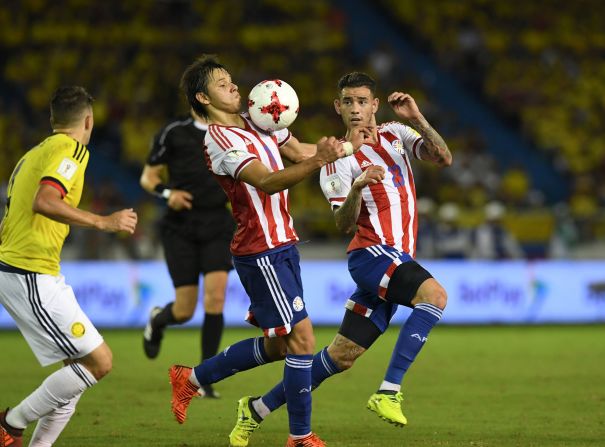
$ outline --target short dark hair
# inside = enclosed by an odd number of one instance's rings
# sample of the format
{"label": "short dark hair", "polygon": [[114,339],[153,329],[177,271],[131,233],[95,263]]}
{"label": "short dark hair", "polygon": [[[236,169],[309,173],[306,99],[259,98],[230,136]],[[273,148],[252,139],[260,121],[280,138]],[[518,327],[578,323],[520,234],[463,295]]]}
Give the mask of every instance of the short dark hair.
{"label": "short dark hair", "polygon": [[371,77],[365,73],[359,72],[352,72],[341,77],[337,84],[338,90],[338,95],[342,94],[342,89],[346,88],[365,87],[369,88],[373,96],[376,96],[376,81]]}
{"label": "short dark hair", "polygon": [[186,68],[181,78],[180,86],[188,102],[193,110],[199,115],[208,119],[208,114],[205,106],[198,101],[196,97],[197,93],[201,92],[208,95],[208,85],[211,73],[216,69],[221,69],[226,70],[225,66],[220,63],[217,56],[208,54],[204,54]]}
{"label": "short dark hair", "polygon": [[83,112],[87,111],[89,107],[91,107],[94,100],[92,96],[82,86],[61,86],[53,94],[50,103],[50,120],[52,128],[70,126],[76,123],[82,116]]}

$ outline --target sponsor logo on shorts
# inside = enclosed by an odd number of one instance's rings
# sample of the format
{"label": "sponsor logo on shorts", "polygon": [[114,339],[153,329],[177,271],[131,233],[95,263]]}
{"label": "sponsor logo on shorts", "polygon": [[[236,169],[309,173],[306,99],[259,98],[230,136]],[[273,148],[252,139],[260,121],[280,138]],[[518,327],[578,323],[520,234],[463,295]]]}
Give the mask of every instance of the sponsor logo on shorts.
{"label": "sponsor logo on shorts", "polygon": [[304,307],[304,303],[301,297],[298,296],[294,298],[292,305],[293,305],[293,309],[298,312],[302,310]]}
{"label": "sponsor logo on shorts", "polygon": [[82,337],[85,333],[86,330],[84,325],[79,322],[77,322],[71,325],[71,332],[74,337],[78,338]]}

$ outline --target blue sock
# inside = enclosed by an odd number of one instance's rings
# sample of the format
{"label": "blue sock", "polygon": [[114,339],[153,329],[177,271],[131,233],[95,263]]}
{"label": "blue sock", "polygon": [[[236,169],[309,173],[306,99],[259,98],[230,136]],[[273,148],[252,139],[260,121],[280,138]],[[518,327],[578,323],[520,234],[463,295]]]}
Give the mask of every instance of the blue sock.
{"label": "blue sock", "polygon": [[305,435],[311,432],[311,411],[312,407],[311,392],[311,382],[313,357],[311,354],[307,355],[298,355],[288,354],[285,361],[284,376],[284,386],[289,418],[290,433],[293,435]]}
{"label": "blue sock", "polygon": [[271,362],[264,349],[263,337],[257,337],[244,340],[228,347],[222,352],[206,360],[198,366],[194,368],[195,375],[200,385],[205,385],[217,382],[238,372],[247,370],[263,364]]}
{"label": "blue sock", "polygon": [[[312,370],[312,388],[313,390],[319,386],[324,380],[333,375],[341,372],[329,355],[326,347],[313,357]],[[272,412],[286,403],[286,397],[283,382],[282,381],[262,397],[263,402],[269,409]]]}
{"label": "blue sock", "polygon": [[421,303],[416,305],[401,330],[392,355],[390,363],[385,376],[385,381],[395,384],[401,384],[404,375],[414,360],[426,341],[429,333],[440,319],[443,311],[439,308],[431,304],[425,303]]}

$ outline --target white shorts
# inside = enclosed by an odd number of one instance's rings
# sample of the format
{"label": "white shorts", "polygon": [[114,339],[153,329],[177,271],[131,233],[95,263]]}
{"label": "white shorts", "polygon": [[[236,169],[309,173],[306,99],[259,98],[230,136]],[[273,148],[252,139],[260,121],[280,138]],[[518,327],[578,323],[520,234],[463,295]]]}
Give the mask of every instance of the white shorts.
{"label": "white shorts", "polygon": [[0,271],[0,303],[12,317],[41,365],[46,366],[67,359],[78,359],[90,353],[103,343],[103,338],[80,307],[70,286],[66,284],[63,275],[55,276],[46,274],[30,273],[25,274]]}

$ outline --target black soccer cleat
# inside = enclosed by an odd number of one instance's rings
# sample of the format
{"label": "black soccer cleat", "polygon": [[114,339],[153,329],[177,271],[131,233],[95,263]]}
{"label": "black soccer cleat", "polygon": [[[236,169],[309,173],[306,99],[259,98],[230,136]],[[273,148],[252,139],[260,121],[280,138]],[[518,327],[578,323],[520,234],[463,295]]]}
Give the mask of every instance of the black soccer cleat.
{"label": "black soccer cleat", "polygon": [[154,359],[158,356],[163,336],[163,329],[153,329],[153,320],[163,309],[158,306],[151,309],[149,320],[144,331],[143,344],[145,355],[150,359]]}

